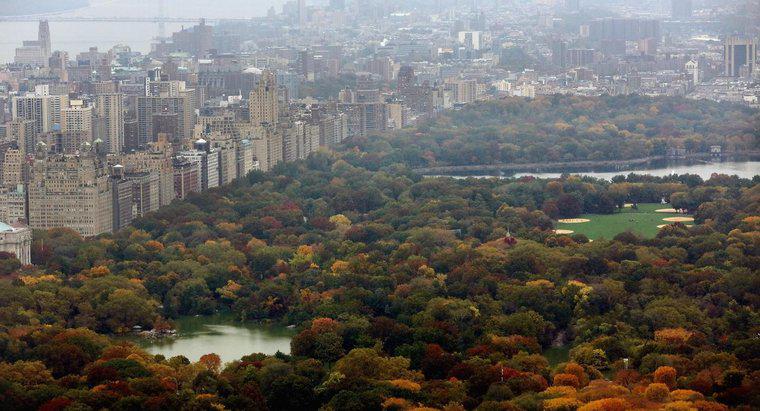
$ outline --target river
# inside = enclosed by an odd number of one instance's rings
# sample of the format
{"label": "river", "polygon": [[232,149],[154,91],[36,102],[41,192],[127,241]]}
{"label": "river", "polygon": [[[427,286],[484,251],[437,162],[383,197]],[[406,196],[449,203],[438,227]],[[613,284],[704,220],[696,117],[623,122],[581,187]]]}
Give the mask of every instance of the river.
{"label": "river", "polygon": [[158,339],[149,339],[137,338],[133,339],[136,344],[152,354],[160,354],[168,358],[179,355],[183,355],[192,361],[198,361],[201,356],[210,353],[214,353],[220,356],[221,360],[226,363],[253,353],[275,354],[279,351],[286,354],[290,354],[290,342],[296,331],[284,327],[272,326],[253,323],[243,323],[236,321],[231,315],[220,314],[211,316],[183,317],[175,321],[178,332],[177,336]]}
{"label": "river", "polygon": [[[752,179],[755,175],[760,175],[760,161],[751,161],[693,162],[674,162],[654,165],[650,167],[634,167],[630,169],[619,171],[591,170],[568,170],[547,172],[531,171],[517,172],[513,174],[498,175],[504,178],[530,176],[546,179],[558,178],[564,173],[587,176],[609,180],[616,176],[632,174],[646,174],[661,177],[676,174],[695,174],[706,180],[714,173],[732,175],[736,175],[742,178]],[[448,175],[455,178],[465,178],[469,177],[482,178],[494,177],[494,175]]]}
{"label": "river", "polygon": [[[136,51],[149,52],[152,39],[158,36],[158,25],[153,23],[74,22],[51,22],[50,27],[53,50],[67,50],[71,58],[93,46],[105,51],[118,44],[126,44]],[[265,16],[270,7],[274,7],[279,13],[286,0],[165,0],[164,15],[179,18],[244,18]],[[54,14],[63,17],[159,17],[158,0],[89,0],[91,6]],[[0,64],[12,61],[15,53],[15,48],[20,47],[23,40],[37,40],[37,22],[0,22]],[[166,24],[166,34],[180,30],[183,24]]]}

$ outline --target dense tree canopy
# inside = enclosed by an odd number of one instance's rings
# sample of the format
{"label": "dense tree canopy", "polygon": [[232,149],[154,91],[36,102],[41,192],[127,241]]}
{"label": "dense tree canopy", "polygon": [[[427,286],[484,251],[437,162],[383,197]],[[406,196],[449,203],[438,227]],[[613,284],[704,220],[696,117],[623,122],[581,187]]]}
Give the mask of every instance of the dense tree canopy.
{"label": "dense tree canopy", "polygon": [[668,148],[681,148],[691,153],[707,153],[711,145],[721,145],[724,151],[741,153],[760,149],[757,136],[760,132],[760,113],[750,108],[704,101],[689,101],[679,98],[650,98],[642,96],[606,96],[594,98],[576,96],[550,95],[530,100],[519,98],[474,103],[459,110],[452,110],[417,128],[397,132],[380,139],[370,137],[356,142],[363,151],[369,153],[361,164],[368,168],[402,162],[414,167],[559,162],[594,160],[623,160],[666,155]]}
{"label": "dense tree canopy", "polygon": [[[316,155],[170,205],[115,234],[85,240],[65,228],[35,233],[32,266],[22,266],[11,256],[0,256],[0,398],[5,409],[207,409],[212,408],[290,410],[317,409],[340,410],[437,408],[450,410],[683,409],[717,410],[760,407],[760,353],[758,312],[760,279],[760,183],[717,175],[704,182],[697,175],[660,178],[630,175],[611,182],[570,176],[555,180],[421,178],[403,164],[368,167],[377,151],[350,150]],[[224,366],[214,354],[193,363],[182,357],[152,356],[124,341],[103,336],[129,332],[133,327],[166,328],[173,317],[229,311],[244,321],[270,321],[298,326],[289,355],[249,355]],[[583,236],[554,235],[552,218],[587,212],[613,212],[624,203],[658,201],[664,197],[695,214],[697,226],[670,225],[650,240],[629,233],[591,242]],[[558,345],[570,349],[566,357],[553,358]]]}

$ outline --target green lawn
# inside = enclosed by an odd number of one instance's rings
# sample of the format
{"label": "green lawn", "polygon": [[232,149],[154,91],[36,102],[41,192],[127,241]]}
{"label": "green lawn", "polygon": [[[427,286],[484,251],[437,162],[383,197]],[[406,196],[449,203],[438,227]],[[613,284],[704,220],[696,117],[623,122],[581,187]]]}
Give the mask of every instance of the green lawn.
{"label": "green lawn", "polygon": [[672,208],[668,205],[656,204],[639,204],[637,211],[630,208],[624,208],[623,211],[608,215],[590,214],[579,217],[591,220],[590,222],[577,224],[556,223],[556,229],[572,230],[576,233],[585,234],[588,238],[593,239],[605,238],[610,239],[621,232],[630,231],[648,238],[654,237],[659,230],[656,226],[669,223],[662,220],[665,218],[684,215],[676,214],[656,213],[655,209]]}

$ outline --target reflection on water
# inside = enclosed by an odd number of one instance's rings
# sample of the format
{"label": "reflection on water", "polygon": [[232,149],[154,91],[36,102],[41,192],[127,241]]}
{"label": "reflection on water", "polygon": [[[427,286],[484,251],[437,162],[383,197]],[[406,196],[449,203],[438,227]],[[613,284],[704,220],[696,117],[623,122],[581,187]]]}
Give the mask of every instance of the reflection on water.
{"label": "reflection on water", "polygon": [[[616,176],[633,174],[646,174],[661,177],[670,175],[695,174],[707,181],[713,173],[731,175],[736,175],[742,178],[752,179],[755,175],[760,175],[760,161],[741,161],[707,162],[702,161],[698,163],[667,163],[655,164],[650,167],[635,167],[630,169],[610,171],[598,170],[567,170],[546,172],[534,171],[517,172],[513,174],[505,174],[497,177],[505,178],[531,176],[538,178],[548,179],[559,178],[563,173],[586,176],[609,180]],[[489,178],[498,176],[496,175],[446,175],[455,178]]]}
{"label": "reflection on water", "polygon": [[161,354],[168,358],[179,355],[183,355],[192,361],[196,361],[203,355],[210,353],[218,354],[224,363],[239,359],[243,356],[254,353],[275,354],[279,351],[286,354],[290,353],[290,344],[294,331],[287,328],[248,323],[238,323],[230,315],[215,315],[213,316],[183,317],[176,321],[179,336],[153,340],[140,339],[136,343],[151,354]]}
{"label": "reflection on water", "polygon": [[[736,175],[742,178],[752,178],[756,175],[760,175],[760,161],[749,161],[745,162],[729,162],[694,164],[688,165],[684,164],[667,166],[658,168],[635,168],[631,170],[619,171],[588,171],[572,172],[576,174],[609,180],[617,175],[627,175],[631,173],[640,174],[648,174],[654,176],[662,177],[675,174],[679,175],[686,174],[695,174],[706,180],[714,173],[732,175]],[[531,176],[539,178],[558,178],[563,173],[555,172],[548,173],[516,173],[514,177]]]}

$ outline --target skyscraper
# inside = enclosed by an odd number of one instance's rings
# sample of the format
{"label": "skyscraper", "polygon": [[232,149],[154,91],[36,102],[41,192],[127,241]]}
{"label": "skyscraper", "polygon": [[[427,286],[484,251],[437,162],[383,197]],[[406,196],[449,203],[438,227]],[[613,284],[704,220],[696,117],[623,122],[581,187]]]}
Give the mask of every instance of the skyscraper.
{"label": "skyscraper", "polygon": [[402,66],[399,70],[397,77],[397,88],[399,92],[403,92],[416,84],[416,78],[413,67],[409,66]]}
{"label": "skyscraper", "polygon": [[279,114],[279,107],[277,85],[276,78],[271,71],[265,69],[262,73],[257,87],[251,91],[249,101],[250,121],[255,127],[266,123],[276,127]]}
{"label": "skyscraper", "polygon": [[109,152],[114,153],[121,152],[124,146],[124,119],[123,98],[122,94],[114,93],[97,94],[94,98],[96,116],[104,120],[104,135],[98,137],[103,139]]}
{"label": "skyscraper", "polygon": [[[174,138],[180,140],[188,140],[192,137],[193,127],[195,120],[195,99],[194,90],[184,90],[184,82],[175,82],[182,83],[181,89],[162,92],[157,94],[153,93],[149,95],[137,97],[138,143],[139,147],[144,147],[147,143],[157,141],[157,133],[153,130],[154,123],[154,115],[159,114],[177,114],[178,122],[177,134]],[[175,83],[173,82],[160,82],[163,83]]]}
{"label": "skyscraper", "polygon": [[38,87],[34,93],[30,93],[23,96],[15,96],[12,100],[12,118],[31,120],[34,122],[35,134],[51,131],[54,125],[61,123],[61,111],[64,107],[68,107],[69,99],[67,95],[50,95],[45,87]]}
{"label": "skyscraper", "polygon": [[93,123],[93,109],[91,106],[87,107],[81,100],[72,100],[70,107],[64,108],[61,111],[61,129],[64,133],[71,132],[85,132],[89,136],[89,140],[92,141]]}
{"label": "skyscraper", "polygon": [[38,36],[37,40],[23,41],[22,47],[16,49],[14,60],[16,64],[44,67],[48,65],[48,60],[51,56],[52,52],[51,40],[49,26],[47,20],[40,20],[38,28]]}
{"label": "skyscraper", "polygon": [[38,41],[43,57],[47,59],[47,58],[51,57],[52,53],[51,37],[50,33],[49,24],[47,20],[40,20],[38,28]]}
{"label": "skyscraper", "polygon": [[5,129],[5,135],[7,139],[14,141],[23,154],[30,154],[34,152],[34,147],[36,143],[36,134],[34,121],[21,118],[18,118],[0,126]]}
{"label": "skyscraper", "polygon": [[726,39],[724,45],[724,75],[730,77],[736,77],[740,76],[742,67],[746,65],[748,72],[751,73],[756,62],[757,54],[757,40],[739,37],[734,36]]}

